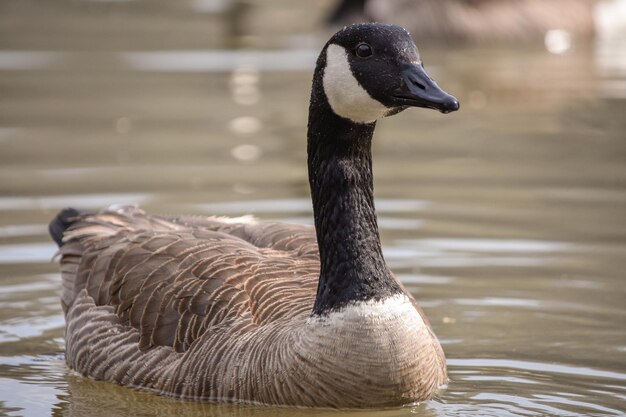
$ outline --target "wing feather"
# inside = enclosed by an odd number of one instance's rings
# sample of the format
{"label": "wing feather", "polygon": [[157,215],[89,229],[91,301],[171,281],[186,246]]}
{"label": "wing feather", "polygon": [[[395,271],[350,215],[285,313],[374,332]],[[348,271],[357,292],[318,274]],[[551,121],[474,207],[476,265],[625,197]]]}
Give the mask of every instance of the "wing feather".
{"label": "wing feather", "polygon": [[248,331],[288,315],[308,313],[312,309],[319,270],[317,247],[313,229],[307,226],[254,222],[239,223],[217,218],[184,217],[176,218],[149,216],[136,207],[120,207],[106,210],[96,214],[80,214],[80,218],[66,233],[62,247],[63,303],[65,311],[84,289],[97,306],[109,306],[123,325],[136,329],[139,349],[144,350],[159,346],[171,346],[178,352],[184,352],[206,332],[230,326],[230,331]]}

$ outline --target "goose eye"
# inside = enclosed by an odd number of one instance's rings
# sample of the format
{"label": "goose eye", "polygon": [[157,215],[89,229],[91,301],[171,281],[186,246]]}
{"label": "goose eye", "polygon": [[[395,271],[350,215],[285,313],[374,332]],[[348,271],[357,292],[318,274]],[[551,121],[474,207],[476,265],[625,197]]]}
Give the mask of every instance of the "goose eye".
{"label": "goose eye", "polygon": [[371,56],[373,52],[371,46],[366,43],[360,43],[356,48],[356,55],[362,58],[365,58]]}

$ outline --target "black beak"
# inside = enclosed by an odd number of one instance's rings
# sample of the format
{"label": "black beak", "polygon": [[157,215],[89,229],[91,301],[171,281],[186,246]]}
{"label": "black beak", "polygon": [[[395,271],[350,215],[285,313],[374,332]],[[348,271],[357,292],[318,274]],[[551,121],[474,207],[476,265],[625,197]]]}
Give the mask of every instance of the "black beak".
{"label": "black beak", "polygon": [[400,105],[430,108],[438,110],[443,113],[450,113],[459,109],[459,103],[457,99],[443,91],[427,73],[421,64],[403,64],[402,69],[402,75],[403,81],[402,86],[393,92],[394,101]]}

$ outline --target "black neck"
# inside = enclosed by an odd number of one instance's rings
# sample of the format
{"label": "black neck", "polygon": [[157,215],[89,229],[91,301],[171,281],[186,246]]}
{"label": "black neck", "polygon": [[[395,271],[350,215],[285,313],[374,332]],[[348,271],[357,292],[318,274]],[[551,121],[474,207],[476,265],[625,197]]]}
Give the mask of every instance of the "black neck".
{"label": "black neck", "polygon": [[386,266],[382,253],[374,205],[372,173],[371,146],[375,123],[359,124],[337,116],[331,109],[323,91],[319,66],[313,82],[308,129],[308,168],[321,266],[319,282],[313,313],[320,314],[339,309],[352,302],[383,298],[402,291]]}

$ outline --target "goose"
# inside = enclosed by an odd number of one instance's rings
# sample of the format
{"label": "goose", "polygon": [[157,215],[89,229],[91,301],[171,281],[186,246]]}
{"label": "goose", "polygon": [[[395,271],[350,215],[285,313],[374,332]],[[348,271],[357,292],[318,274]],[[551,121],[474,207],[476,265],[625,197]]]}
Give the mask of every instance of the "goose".
{"label": "goose", "polygon": [[384,263],[373,200],[371,146],[376,120],[411,107],[431,108],[446,113],[458,110],[459,102],[440,88],[425,71],[412,38],[404,28],[392,25],[368,23],[347,26],[332,36],[319,55],[313,77],[308,126],[308,167],[315,227],[262,221],[250,218],[150,216],[135,206],[112,206],[95,213],[70,208],[62,211],[50,224],[50,234],[59,246],[62,287],[61,301],[66,321],[66,361],[70,368],[87,377],[185,399],[297,407],[358,408],[399,406],[427,400],[447,379],[445,359],[442,348],[421,308]]}
{"label": "goose", "polygon": [[604,19],[598,19],[598,7],[615,9],[612,4],[622,0],[442,0],[341,0],[329,17],[329,23],[349,22],[354,19],[360,20],[371,19],[381,21],[393,21],[404,25],[411,30],[416,38],[449,41],[462,41],[478,43],[507,42],[525,42],[543,39],[551,30],[561,30],[579,38],[589,38],[598,32],[603,31]]}

